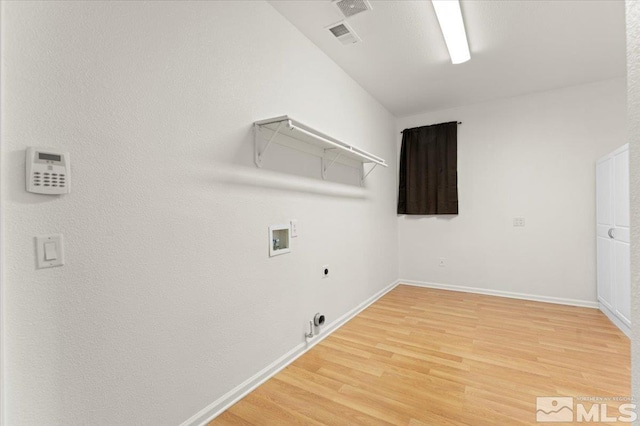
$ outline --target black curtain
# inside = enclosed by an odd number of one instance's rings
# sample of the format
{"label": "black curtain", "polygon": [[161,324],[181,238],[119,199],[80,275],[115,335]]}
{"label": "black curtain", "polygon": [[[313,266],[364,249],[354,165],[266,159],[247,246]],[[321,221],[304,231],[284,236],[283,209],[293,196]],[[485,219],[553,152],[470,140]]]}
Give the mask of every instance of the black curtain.
{"label": "black curtain", "polygon": [[415,215],[458,214],[457,167],[457,121],[403,130],[399,176],[399,193],[397,213]]}

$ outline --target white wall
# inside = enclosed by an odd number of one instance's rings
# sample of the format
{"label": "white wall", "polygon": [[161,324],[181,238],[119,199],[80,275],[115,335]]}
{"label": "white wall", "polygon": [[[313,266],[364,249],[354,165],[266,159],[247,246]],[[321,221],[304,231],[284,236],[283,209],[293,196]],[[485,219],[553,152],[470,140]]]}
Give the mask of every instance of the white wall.
{"label": "white wall", "polygon": [[[337,168],[338,183],[319,180],[319,159],[275,149],[266,170],[254,167],[251,122],[286,113],[395,163],[395,118],[265,2],[2,2],[2,200],[6,230],[6,355],[7,419],[9,425],[134,424],[179,424],[303,341],[308,319],[320,310],[332,321],[397,279],[396,167],[374,170],[364,189],[347,183],[350,174]],[[39,196],[24,191],[24,149],[33,144],[70,150],[72,161],[72,193],[61,197]],[[57,269],[35,270],[34,235],[61,232],[65,236],[66,265]],[[297,218],[301,230],[290,254],[268,259],[267,227]],[[332,277],[322,281],[319,268],[331,264]],[[272,160],[282,154],[289,162]]]}
{"label": "white wall", "polygon": [[[628,141],[630,145],[631,219],[631,268],[632,308],[632,364],[632,393],[637,402],[640,395],[640,328],[637,324],[640,324],[640,3],[633,0],[627,0],[626,5],[627,49],[627,70],[628,92],[627,96],[628,108]],[[635,423],[640,425],[640,420]]]}
{"label": "white wall", "polygon": [[[625,80],[618,79],[609,81],[522,96],[399,119],[398,130],[441,122],[459,120],[458,153],[459,216],[399,216],[400,279],[479,288],[486,290],[517,293],[586,302],[596,302],[595,261],[595,159],[625,143]],[[513,217],[524,217],[526,226],[522,228],[513,227]],[[446,258],[445,267],[438,267],[438,258]]]}

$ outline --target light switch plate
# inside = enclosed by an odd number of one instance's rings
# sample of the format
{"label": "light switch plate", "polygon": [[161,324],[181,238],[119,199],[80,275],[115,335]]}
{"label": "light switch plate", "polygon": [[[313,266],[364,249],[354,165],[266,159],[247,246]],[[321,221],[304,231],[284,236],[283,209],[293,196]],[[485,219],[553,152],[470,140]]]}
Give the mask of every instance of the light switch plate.
{"label": "light switch plate", "polygon": [[294,238],[298,236],[298,221],[296,220],[292,220],[290,221],[291,229],[291,237]]}
{"label": "light switch plate", "polygon": [[[64,253],[63,238],[62,234],[52,234],[50,235],[44,235],[36,237],[36,246],[37,266],[39,269],[60,266],[64,265]],[[55,250],[48,250],[50,254],[55,251],[55,259],[49,260],[45,260],[45,244],[55,244]]]}

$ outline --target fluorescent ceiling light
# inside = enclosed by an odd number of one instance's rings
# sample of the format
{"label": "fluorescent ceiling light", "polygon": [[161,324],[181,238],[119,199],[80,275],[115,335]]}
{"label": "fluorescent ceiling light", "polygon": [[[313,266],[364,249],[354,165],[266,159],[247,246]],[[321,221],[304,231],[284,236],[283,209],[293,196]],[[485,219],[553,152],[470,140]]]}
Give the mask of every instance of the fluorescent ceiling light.
{"label": "fluorescent ceiling light", "polygon": [[470,60],[470,53],[460,7],[459,0],[431,0],[437,17],[453,64],[459,64]]}

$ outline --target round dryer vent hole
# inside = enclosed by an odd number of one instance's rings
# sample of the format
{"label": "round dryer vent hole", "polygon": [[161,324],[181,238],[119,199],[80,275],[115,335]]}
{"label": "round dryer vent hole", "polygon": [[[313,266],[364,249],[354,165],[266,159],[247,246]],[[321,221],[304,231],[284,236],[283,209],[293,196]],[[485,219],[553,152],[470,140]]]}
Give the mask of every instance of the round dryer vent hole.
{"label": "round dryer vent hole", "polygon": [[323,314],[319,313],[317,313],[314,317],[314,325],[318,327],[321,326],[323,326],[325,323],[325,317]]}

